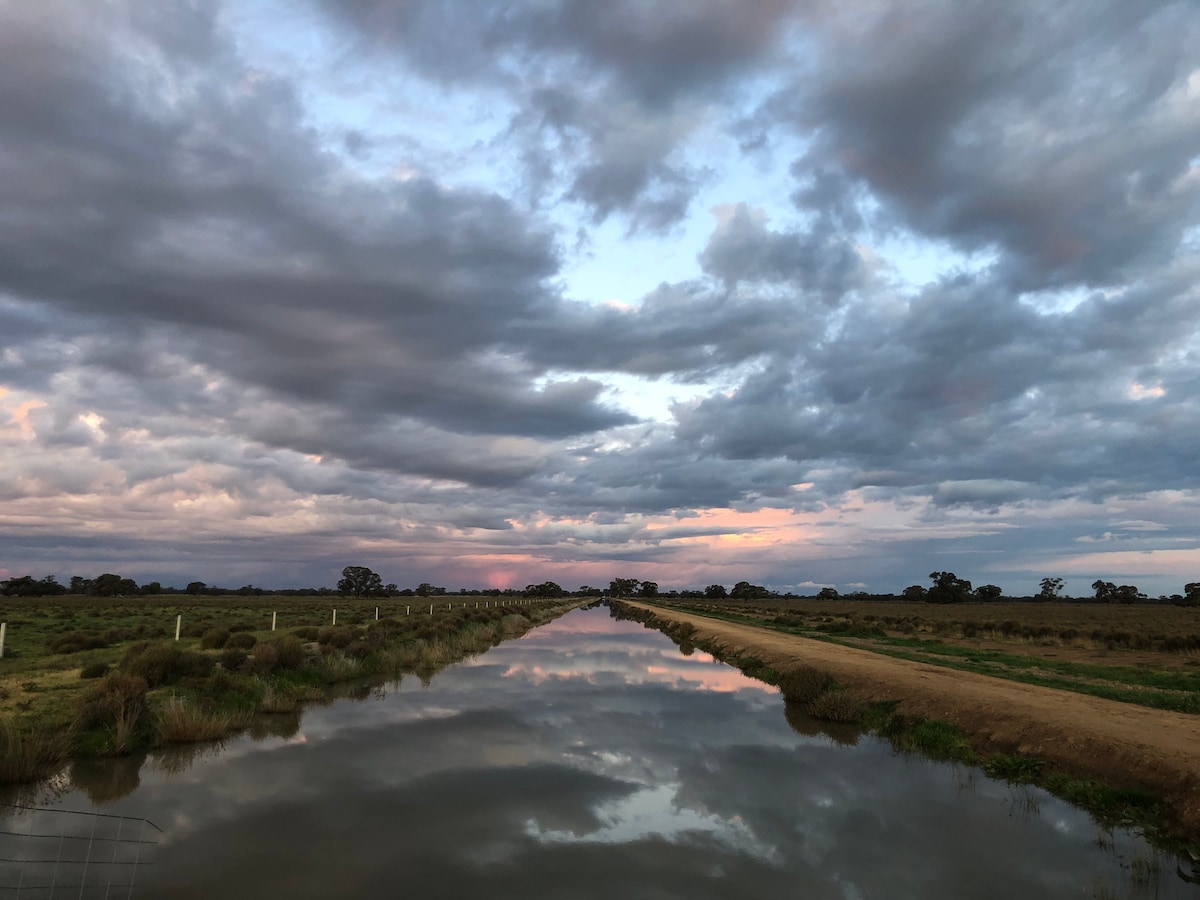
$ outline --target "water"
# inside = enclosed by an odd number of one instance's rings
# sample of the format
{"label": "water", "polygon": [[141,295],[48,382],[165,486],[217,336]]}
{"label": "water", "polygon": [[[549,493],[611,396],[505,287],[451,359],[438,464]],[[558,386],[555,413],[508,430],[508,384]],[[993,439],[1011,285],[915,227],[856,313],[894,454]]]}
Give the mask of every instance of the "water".
{"label": "water", "polygon": [[[936,898],[1193,897],[1198,889],[1178,877],[1175,864],[1128,833],[1100,830],[1085,814],[1038,790],[995,783],[975,770],[896,755],[886,743],[821,726],[785,710],[779,693],[698,651],[687,657],[658,633],[596,609],[577,612],[437,675],[427,687],[415,677],[291,717],[274,717],[253,737],[144,760],[93,763],[78,767],[54,808],[150,819],[163,833],[137,868],[133,896],[148,898],[520,897],[525,898]],[[3,828],[28,829],[28,817],[16,816]]]}

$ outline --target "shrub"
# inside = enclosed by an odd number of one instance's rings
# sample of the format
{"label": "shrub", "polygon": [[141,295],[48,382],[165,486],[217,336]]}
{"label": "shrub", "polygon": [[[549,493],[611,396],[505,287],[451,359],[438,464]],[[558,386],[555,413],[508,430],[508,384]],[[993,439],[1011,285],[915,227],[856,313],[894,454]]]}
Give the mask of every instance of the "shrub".
{"label": "shrub", "polygon": [[108,673],[109,667],[106,663],[100,662],[96,662],[83,667],[80,673],[80,679],[94,679],[102,677]]}
{"label": "shrub", "polygon": [[302,626],[291,629],[291,633],[303,641],[316,641],[319,639],[320,631],[316,626]]}
{"label": "shrub", "polygon": [[299,638],[294,635],[288,634],[258,643],[250,663],[250,669],[254,674],[266,675],[278,670],[289,671],[299,671],[305,666],[306,656],[303,644]]}
{"label": "shrub", "polygon": [[180,678],[191,675],[206,676],[212,669],[213,661],[203,654],[184,650],[173,643],[140,643],[129,648],[120,665],[120,670],[125,673],[143,678],[151,688],[174,682]]}
{"label": "shrub", "polygon": [[243,650],[248,650],[254,647],[258,642],[256,637],[252,634],[242,632],[231,635],[225,644],[225,648],[231,648]]}
{"label": "shrub", "polygon": [[241,649],[227,646],[221,654],[220,661],[222,668],[228,671],[237,671],[243,666],[247,659],[247,653]]}
{"label": "shrub", "polygon": [[226,645],[230,638],[230,631],[222,627],[215,627],[205,631],[201,638],[200,645],[201,649],[221,649]]}
{"label": "shrub", "polygon": [[54,654],[70,654],[93,649],[100,649],[108,646],[108,642],[101,636],[91,632],[80,630],[77,630],[47,638],[47,648]]}
{"label": "shrub", "polygon": [[778,677],[778,683],[785,700],[791,703],[808,704],[835,686],[836,682],[829,674],[809,666],[801,666],[783,673]]}
{"label": "shrub", "polygon": [[146,702],[147,682],[143,677],[114,672],[107,675],[78,700],[75,725],[78,730],[103,729],[110,737],[113,750],[118,753],[125,753],[132,749],[136,733],[146,717]]}
{"label": "shrub", "polygon": [[66,755],[64,742],[59,734],[34,733],[21,731],[9,722],[0,722],[0,783],[18,783],[38,780],[54,773],[63,762]]}
{"label": "shrub", "polygon": [[168,743],[190,743],[213,740],[224,736],[236,728],[246,724],[249,717],[244,713],[220,712],[205,710],[178,696],[171,696],[159,711],[158,722],[160,736]]}
{"label": "shrub", "polygon": [[317,640],[323,645],[328,645],[340,649],[349,645],[356,636],[355,629],[344,626],[332,626],[320,629]]}
{"label": "shrub", "polygon": [[830,690],[819,695],[807,705],[807,710],[814,719],[840,723],[860,723],[865,715],[865,705],[859,697],[846,690]]}

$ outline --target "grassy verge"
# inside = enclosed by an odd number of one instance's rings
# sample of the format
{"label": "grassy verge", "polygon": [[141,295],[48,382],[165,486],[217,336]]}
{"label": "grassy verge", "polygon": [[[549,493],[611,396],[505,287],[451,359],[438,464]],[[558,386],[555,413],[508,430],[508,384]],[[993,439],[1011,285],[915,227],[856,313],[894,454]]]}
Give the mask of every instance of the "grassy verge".
{"label": "grassy verge", "polygon": [[652,612],[621,605],[617,609],[618,617],[634,619],[669,636],[684,649],[698,647],[752,677],[779,687],[789,712],[799,710],[812,719],[840,725],[853,725],[886,739],[897,752],[919,754],[936,760],[954,762],[981,768],[987,776],[1006,782],[1040,787],[1085,811],[1103,828],[1124,827],[1137,830],[1156,846],[1195,859],[1200,858],[1200,844],[1186,842],[1165,829],[1163,823],[1162,799],[1142,787],[1113,785],[1055,770],[1047,760],[1021,754],[983,752],[968,734],[943,721],[898,715],[895,701],[872,702],[841,685],[832,675],[809,665],[798,665],[781,672],[766,666],[754,655],[732,651],[697,640],[694,626],[661,617]]}
{"label": "grassy verge", "polygon": [[[375,606],[345,610],[340,625],[302,625],[270,632],[271,613],[260,609],[254,616],[268,627],[256,631],[235,620],[232,627],[201,622],[179,641],[158,639],[120,640],[139,631],[114,610],[115,626],[94,640],[68,622],[58,628],[41,622],[42,644],[23,641],[16,656],[0,659],[0,783],[32,782],[57,772],[65,760],[137,754],[166,745],[213,741],[243,731],[271,733],[270,718],[295,715],[305,703],[329,701],[358,685],[368,687],[411,672],[426,680],[445,666],[482,652],[576,607],[577,601],[503,603],[457,599],[457,606],[414,614],[375,615]],[[53,607],[46,614],[57,620]]]}
{"label": "grassy verge", "polygon": [[1200,671],[1166,671],[1125,666],[1109,666],[1039,658],[945,643],[939,639],[925,639],[890,636],[877,627],[833,628],[775,621],[768,617],[687,608],[688,613],[870,651],[887,656],[1042,686],[1062,689],[1146,707],[1200,715]]}

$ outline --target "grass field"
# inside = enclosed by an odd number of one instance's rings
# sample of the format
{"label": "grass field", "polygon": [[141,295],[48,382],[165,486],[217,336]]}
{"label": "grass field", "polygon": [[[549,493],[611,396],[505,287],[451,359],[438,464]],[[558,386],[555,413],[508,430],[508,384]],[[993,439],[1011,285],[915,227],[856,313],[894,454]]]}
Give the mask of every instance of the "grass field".
{"label": "grass field", "polygon": [[934,604],[915,602],[784,600],[755,601],[679,601],[660,605],[868,650],[903,659],[1100,696],[1124,702],[1200,714],[1200,608],[1145,604],[1019,603]]}
{"label": "grass field", "polygon": [[206,741],[253,726],[262,715],[293,713],[305,703],[330,698],[346,684],[416,672],[425,676],[577,606],[580,601],[458,596],[431,598],[385,598],[365,600],[284,597],[4,598],[0,605],[0,621],[7,624],[4,658],[0,659],[0,783],[40,778],[67,758],[121,755],[156,746]]}

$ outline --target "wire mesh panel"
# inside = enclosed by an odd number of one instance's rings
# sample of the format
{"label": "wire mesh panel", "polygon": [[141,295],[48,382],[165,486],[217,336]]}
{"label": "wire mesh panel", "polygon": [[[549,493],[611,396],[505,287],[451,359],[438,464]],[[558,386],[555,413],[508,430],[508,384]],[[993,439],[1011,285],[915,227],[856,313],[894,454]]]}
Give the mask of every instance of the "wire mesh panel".
{"label": "wire mesh panel", "polygon": [[20,806],[0,805],[0,898],[21,898],[25,900],[42,900],[46,898],[104,898],[110,900],[135,897],[138,867],[152,863],[151,854],[161,837],[162,831],[148,819],[95,813]]}

